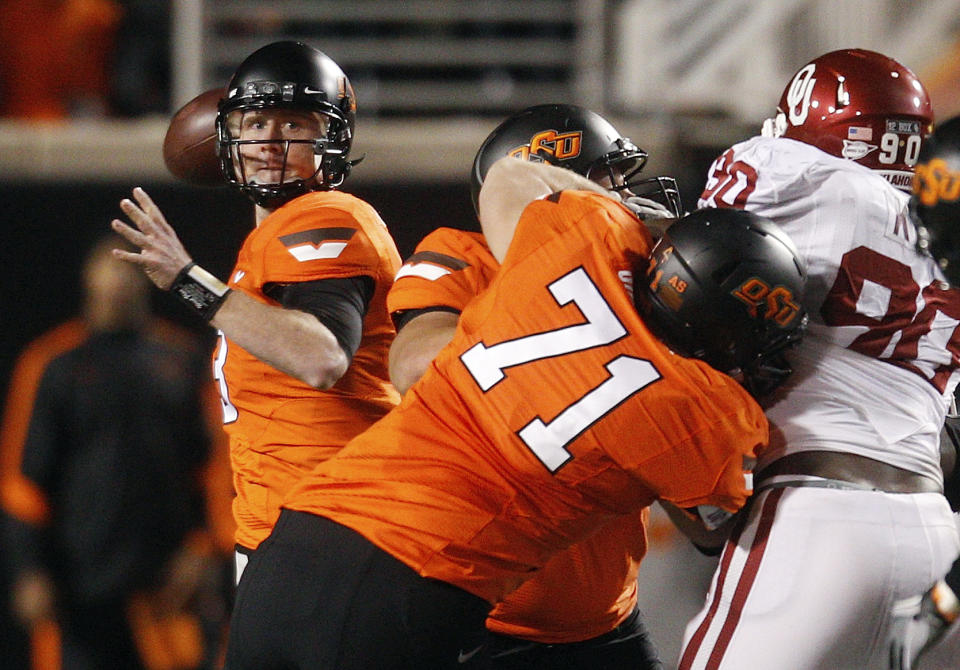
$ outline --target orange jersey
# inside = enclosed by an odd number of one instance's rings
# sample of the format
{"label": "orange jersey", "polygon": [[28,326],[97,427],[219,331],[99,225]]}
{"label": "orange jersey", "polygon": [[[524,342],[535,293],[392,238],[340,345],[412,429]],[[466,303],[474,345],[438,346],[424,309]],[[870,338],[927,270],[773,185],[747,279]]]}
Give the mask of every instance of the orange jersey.
{"label": "orange jersey", "polygon": [[503,264],[488,288],[462,312],[455,335],[396,409],[292,487],[283,506],[329,518],[357,531],[425,577],[448,582],[495,604],[543,567],[552,556],[583,540],[615,517],[632,513],[660,498],[685,508],[703,504],[738,510],[749,495],[745,465],[768,439],[768,425],[759,405],[732,379],[700,361],[677,356],[651,334],[636,310],[632,296],[633,269],[644,268],[652,242],[648,231],[622,206],[599,194],[569,191],[533,202],[524,211]]}
{"label": "orange jersey", "polygon": [[11,377],[0,433],[0,502],[7,513],[20,520],[35,525],[41,525],[49,520],[49,504],[44,493],[31,481],[21,474],[21,464],[31,416],[40,380],[48,364],[56,357],[80,345],[88,337],[88,330],[82,320],[74,319],[60,325],[45,333],[30,343],[19,356]]}
{"label": "orange jersey", "polygon": [[[637,569],[647,547],[645,525],[650,510],[645,507],[639,511],[614,520],[589,538],[552,557],[543,568],[493,609],[486,626],[496,633],[547,643],[563,643],[581,641],[609,632],[631,613],[637,603]],[[443,306],[462,311],[469,302],[486,288],[499,266],[489,250],[481,234],[440,227],[424,238],[399,272],[388,296],[388,306],[392,314],[434,306]]]}
{"label": "orange jersey", "polygon": [[440,306],[462,311],[467,303],[487,287],[499,266],[489,249],[482,234],[447,228],[438,228],[425,237],[417,246],[413,254],[403,264],[388,295],[387,302],[390,313],[396,316],[399,312]]}
{"label": "orange jersey", "polygon": [[376,285],[365,319],[361,343],[346,373],[330,390],[321,391],[264,363],[221,334],[214,356],[215,374],[221,389],[225,428],[230,437],[230,450],[236,496],[233,506],[237,528],[236,543],[253,550],[269,534],[279,514],[280,501],[293,482],[338,451],[346,442],[388,412],[400,399],[389,381],[387,362],[389,346],[395,332],[386,309],[386,296],[400,262],[396,247],[379,215],[366,202],[344,192],[314,192],[292,200],[268,216],[245,240],[229,282],[231,288],[243,291],[263,303],[276,304],[263,293],[269,285],[368,275]]}

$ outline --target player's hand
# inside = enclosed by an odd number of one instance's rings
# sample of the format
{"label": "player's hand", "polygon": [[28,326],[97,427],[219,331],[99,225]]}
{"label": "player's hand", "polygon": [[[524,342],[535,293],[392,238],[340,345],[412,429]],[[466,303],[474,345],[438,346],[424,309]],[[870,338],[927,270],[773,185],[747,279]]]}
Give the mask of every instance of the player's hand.
{"label": "player's hand", "polygon": [[[918,658],[940,640],[949,625],[948,617],[945,617],[944,608],[952,606],[942,601],[954,595],[944,583],[938,583],[922,596],[903,600],[894,605],[889,652],[891,670],[909,670],[917,668]],[[946,589],[947,595],[943,595],[942,589]]]}
{"label": "player's hand", "polygon": [[629,209],[639,218],[645,221],[648,219],[671,219],[675,218],[674,213],[664,205],[654,200],[634,195],[624,197],[622,203]]}
{"label": "player's hand", "polygon": [[131,252],[115,249],[113,253],[116,258],[138,265],[152,282],[161,289],[168,290],[180,271],[192,261],[173,229],[168,223],[160,210],[144,190],[138,187],[133,190],[133,199],[122,199],[119,207],[129,218],[133,226],[115,218],[111,223],[112,229],[141,250],[137,252]]}
{"label": "player's hand", "polygon": [[655,240],[662,238],[668,228],[675,219],[674,213],[660,202],[634,195],[625,197],[622,202],[632,213],[642,221]]}
{"label": "player's hand", "polygon": [[55,614],[55,592],[52,580],[45,572],[32,570],[19,575],[15,580],[11,590],[11,608],[14,615],[19,621],[28,627],[32,626],[41,621],[53,619]]}
{"label": "player's hand", "polygon": [[204,586],[209,580],[210,571],[215,569],[211,558],[201,553],[185,547],[177,551],[168,562],[163,573],[163,579],[158,594],[158,605],[164,613],[169,615],[186,609],[188,603]]}

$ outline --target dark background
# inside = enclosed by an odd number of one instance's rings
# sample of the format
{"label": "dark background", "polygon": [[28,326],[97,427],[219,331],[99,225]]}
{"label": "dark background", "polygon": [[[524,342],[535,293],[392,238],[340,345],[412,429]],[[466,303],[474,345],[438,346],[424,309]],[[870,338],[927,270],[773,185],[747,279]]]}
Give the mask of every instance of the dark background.
{"label": "dark background", "polygon": [[[78,283],[81,261],[87,249],[103,235],[110,233],[109,221],[122,216],[117,203],[129,194],[134,184],[68,183],[0,183],[0,202],[5,212],[0,241],[0,320],[4,332],[0,353],[0,392],[5,399],[11,369],[21,348],[39,334],[79,312],[81,295]],[[167,183],[157,184],[141,184],[163,211],[196,261],[225,281],[245,236],[253,227],[253,206],[246,197],[226,187],[203,189]],[[435,227],[477,228],[467,184],[370,184],[343,189],[371,203],[380,213],[396,241],[402,258],[408,256],[422,237]],[[157,312],[213,340],[214,330],[204,325],[171,296],[155,290]]]}

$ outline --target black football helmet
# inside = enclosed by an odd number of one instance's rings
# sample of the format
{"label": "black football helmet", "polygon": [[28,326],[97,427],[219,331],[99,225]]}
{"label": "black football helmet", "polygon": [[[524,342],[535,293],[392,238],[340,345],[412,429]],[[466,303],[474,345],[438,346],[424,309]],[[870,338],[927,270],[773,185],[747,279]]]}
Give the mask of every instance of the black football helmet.
{"label": "black football helmet", "polygon": [[479,213],[478,196],[484,179],[493,162],[508,155],[525,160],[543,162],[566,168],[595,181],[608,176],[617,191],[629,190],[635,195],[656,199],[678,217],[682,215],[682,207],[676,181],[671,177],[637,178],[649,158],[647,153],[619,134],[617,130],[599,114],[578,106],[562,104],[544,104],[527,108],[505,120],[490,133],[476,154],[471,171],[471,193],[475,210]]}
{"label": "black football helmet", "polygon": [[[281,41],[264,46],[246,58],[237,69],[228,86],[226,96],[220,101],[217,119],[217,149],[223,174],[229,183],[246,193],[255,203],[268,208],[275,208],[295,197],[314,190],[336,188],[343,182],[355,162],[348,159],[354,133],[356,98],[349,80],[339,66],[321,51],[299,42]],[[272,108],[288,108],[322,114],[327,118],[326,135],[310,140],[267,140],[284,145],[284,166],[292,143],[312,144],[315,155],[316,171],[311,178],[273,183],[257,183],[246,180],[239,148],[243,144],[263,144],[264,140],[242,140],[234,135],[237,125],[228,123],[232,115],[254,110]]]}
{"label": "black football helmet", "polygon": [[635,299],[648,326],[664,343],[681,355],[701,359],[719,371],[742,376],[742,383],[756,398],[770,392],[792,372],[782,353],[804,335],[807,318],[801,301],[806,282],[806,270],[791,239],[770,220],[746,211],[730,209],[702,209],[688,214],[671,225],[652,251],[646,282],[635,282]]}
{"label": "black football helmet", "polygon": [[910,208],[918,230],[918,248],[934,257],[953,286],[960,286],[960,115],[938,125],[921,152],[915,171]]}

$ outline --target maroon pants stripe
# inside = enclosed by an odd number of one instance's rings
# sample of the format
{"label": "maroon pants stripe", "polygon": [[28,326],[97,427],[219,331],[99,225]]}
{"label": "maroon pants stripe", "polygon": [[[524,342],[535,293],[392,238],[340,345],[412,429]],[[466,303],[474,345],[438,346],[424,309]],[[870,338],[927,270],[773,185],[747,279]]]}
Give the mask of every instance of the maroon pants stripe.
{"label": "maroon pants stripe", "polygon": [[[716,670],[718,669],[741,616],[743,608],[754,582],[760,566],[775,515],[777,505],[785,489],[779,488],[770,492],[763,504],[757,529],[745,564],[736,587],[731,605],[709,657],[705,670]],[[678,670],[689,670],[718,611],[733,555],[742,534],[742,526],[729,540],[722,557],[713,598],[706,615],[689,642],[681,659]]]}

